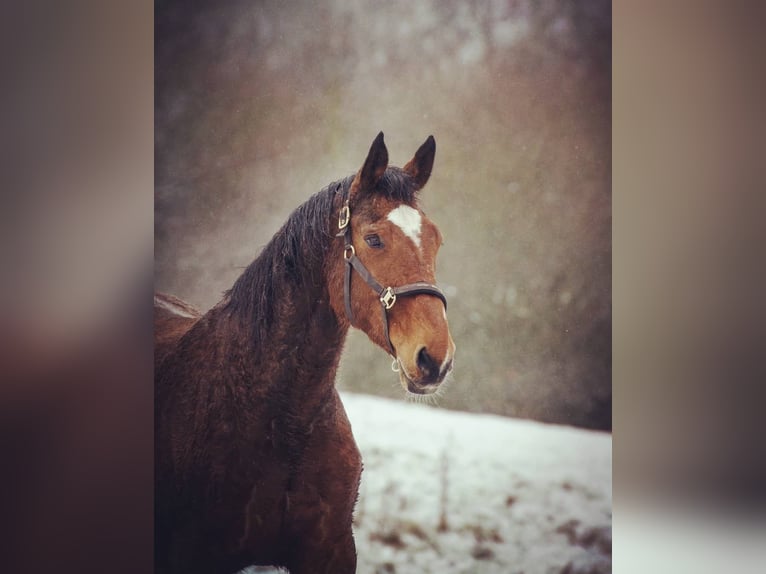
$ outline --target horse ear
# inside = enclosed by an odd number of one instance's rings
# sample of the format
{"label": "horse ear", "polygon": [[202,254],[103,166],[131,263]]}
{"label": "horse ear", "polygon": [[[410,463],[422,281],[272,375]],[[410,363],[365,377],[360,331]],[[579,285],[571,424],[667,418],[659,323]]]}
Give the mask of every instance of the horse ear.
{"label": "horse ear", "polygon": [[380,131],[371,146],[366,159],[362,167],[358,173],[352,185],[353,192],[372,190],[383,175],[388,165],[388,152],[384,142],[384,133]]}
{"label": "horse ear", "polygon": [[416,186],[416,191],[425,186],[430,176],[432,170],[435,154],[435,139],[431,134],[417,151],[412,159],[404,166],[403,170],[411,176],[415,182]]}

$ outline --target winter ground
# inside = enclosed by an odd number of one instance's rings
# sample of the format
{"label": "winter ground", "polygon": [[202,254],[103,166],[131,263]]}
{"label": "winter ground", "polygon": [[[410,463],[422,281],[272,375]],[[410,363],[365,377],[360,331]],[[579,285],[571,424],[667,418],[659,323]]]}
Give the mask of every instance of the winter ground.
{"label": "winter ground", "polygon": [[[359,574],[415,573],[598,574],[611,572],[611,442],[610,434],[489,415],[463,413],[345,392],[341,395],[365,464],[354,523]],[[251,569],[245,572],[275,572],[267,569]]]}
{"label": "winter ground", "polygon": [[341,395],[365,463],[355,521],[359,574],[408,573],[598,574],[611,572],[611,438],[610,434],[489,415],[470,414],[346,392]]}

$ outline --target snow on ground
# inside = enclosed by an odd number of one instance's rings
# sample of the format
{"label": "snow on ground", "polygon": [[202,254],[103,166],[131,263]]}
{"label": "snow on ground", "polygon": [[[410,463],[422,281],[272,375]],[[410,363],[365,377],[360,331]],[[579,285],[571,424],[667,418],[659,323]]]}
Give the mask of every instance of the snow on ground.
{"label": "snow on ground", "polygon": [[611,438],[609,434],[488,415],[462,413],[345,392],[341,395],[365,463],[355,521],[359,573],[540,573],[611,572]]}
{"label": "snow on ground", "polygon": [[[508,418],[449,411],[423,405],[343,392],[342,398],[365,464],[354,523],[359,574],[461,573],[480,574],[601,574],[611,572],[611,434]],[[244,572],[277,572],[272,569],[250,569]]]}

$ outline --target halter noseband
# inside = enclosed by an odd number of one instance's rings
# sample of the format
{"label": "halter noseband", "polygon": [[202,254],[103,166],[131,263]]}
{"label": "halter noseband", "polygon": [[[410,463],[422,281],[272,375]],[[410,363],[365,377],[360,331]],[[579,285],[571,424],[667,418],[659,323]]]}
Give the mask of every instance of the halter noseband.
{"label": "halter noseband", "polygon": [[[339,213],[338,225],[339,231],[335,237],[344,237],[344,247],[343,256],[345,263],[344,296],[345,311],[349,322],[353,325],[353,313],[351,307],[351,287],[352,269],[356,271],[378,296],[381,306],[386,339],[390,354],[394,359],[392,370],[398,371],[395,349],[390,339],[389,331],[388,312],[394,305],[400,296],[412,296],[420,294],[426,294],[438,297],[443,303],[446,310],[447,302],[444,293],[435,285],[425,282],[417,282],[396,287],[383,287],[373,276],[356,255],[352,242],[350,222],[351,218],[349,203],[348,190],[344,194],[344,201]],[[341,192],[341,183],[335,193]]]}

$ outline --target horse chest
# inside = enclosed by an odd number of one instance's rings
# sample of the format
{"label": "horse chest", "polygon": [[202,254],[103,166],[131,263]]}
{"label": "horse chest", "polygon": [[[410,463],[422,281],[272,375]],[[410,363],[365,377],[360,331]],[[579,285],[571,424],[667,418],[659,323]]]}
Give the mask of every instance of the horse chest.
{"label": "horse chest", "polygon": [[299,427],[285,429],[279,421],[274,421],[270,426],[264,466],[274,468],[274,462],[279,461],[278,466],[284,471],[270,481],[269,496],[279,493],[284,526],[290,537],[313,537],[319,545],[322,540],[343,526],[350,527],[361,474],[361,457],[339,399],[336,394],[321,415]]}

